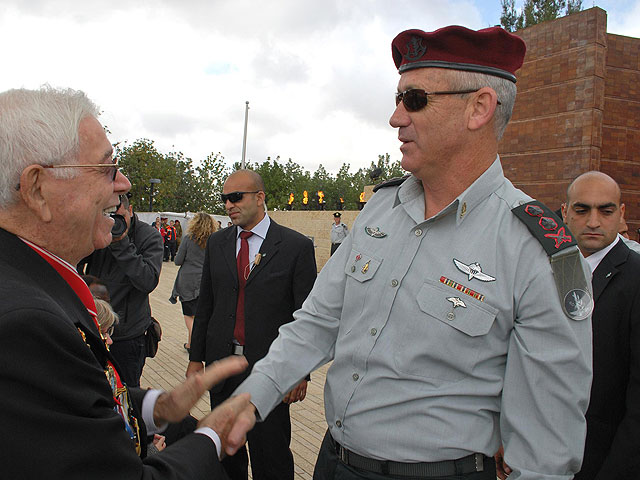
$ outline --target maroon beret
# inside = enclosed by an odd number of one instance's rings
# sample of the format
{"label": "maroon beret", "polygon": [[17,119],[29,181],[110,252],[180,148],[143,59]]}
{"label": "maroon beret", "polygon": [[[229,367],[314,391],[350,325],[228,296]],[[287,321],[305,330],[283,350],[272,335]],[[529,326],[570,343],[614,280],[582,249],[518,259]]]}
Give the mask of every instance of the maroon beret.
{"label": "maroon beret", "polygon": [[395,64],[400,73],[416,68],[433,67],[470,71],[497,76],[516,82],[515,73],[522,65],[526,50],[525,42],[519,37],[499,27],[492,27],[476,31],[460,26],[447,26],[430,33],[415,29],[405,31],[397,35],[392,43],[392,53]]}

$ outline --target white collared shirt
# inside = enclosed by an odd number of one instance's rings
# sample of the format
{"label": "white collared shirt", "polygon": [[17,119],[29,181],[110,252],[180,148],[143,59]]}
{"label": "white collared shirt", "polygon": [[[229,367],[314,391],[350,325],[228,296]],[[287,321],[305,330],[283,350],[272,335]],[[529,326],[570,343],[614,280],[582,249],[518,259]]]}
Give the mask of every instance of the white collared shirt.
{"label": "white collared shirt", "polygon": [[[255,235],[253,235],[247,239],[249,247],[249,260],[252,268],[253,268],[255,259],[267,234],[270,224],[270,219],[266,212],[264,218],[255,226],[250,230]],[[240,233],[243,229],[238,226],[236,233],[236,258],[239,252],[241,244]]]}
{"label": "white collared shirt", "polygon": [[592,254],[585,258],[590,268],[592,275],[595,270],[598,266],[602,260],[609,252],[620,240],[621,236],[618,234],[615,240],[610,244],[606,247]]}

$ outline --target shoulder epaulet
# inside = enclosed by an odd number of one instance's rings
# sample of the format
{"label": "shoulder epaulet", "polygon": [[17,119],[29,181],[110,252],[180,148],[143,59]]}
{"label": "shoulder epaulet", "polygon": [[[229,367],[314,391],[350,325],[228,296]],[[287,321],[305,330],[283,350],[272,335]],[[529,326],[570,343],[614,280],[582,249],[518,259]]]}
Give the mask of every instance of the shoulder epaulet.
{"label": "shoulder epaulet", "polygon": [[560,251],[573,246],[577,244],[568,228],[556,214],[542,203],[534,200],[511,209],[515,216],[522,221],[533,235],[541,244],[548,255],[551,256]]}
{"label": "shoulder epaulet", "polygon": [[396,177],[385,181],[377,185],[372,189],[374,193],[378,191],[379,189],[388,187],[401,185],[407,178],[409,178],[410,174],[408,174],[402,177]]}

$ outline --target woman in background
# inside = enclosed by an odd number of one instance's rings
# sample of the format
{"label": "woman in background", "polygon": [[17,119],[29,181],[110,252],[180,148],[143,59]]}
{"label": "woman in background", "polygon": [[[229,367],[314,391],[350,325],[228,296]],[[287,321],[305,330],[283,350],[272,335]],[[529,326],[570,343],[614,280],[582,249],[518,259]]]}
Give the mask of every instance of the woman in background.
{"label": "woman in background", "polygon": [[212,233],[218,230],[218,225],[209,215],[203,212],[199,212],[189,222],[186,234],[183,238],[175,259],[175,264],[180,266],[174,285],[170,301],[176,304],[176,298],[180,299],[185,322],[188,332],[188,340],[184,347],[189,353],[194,318],[198,301],[200,284],[205,254],[205,248],[207,240]]}

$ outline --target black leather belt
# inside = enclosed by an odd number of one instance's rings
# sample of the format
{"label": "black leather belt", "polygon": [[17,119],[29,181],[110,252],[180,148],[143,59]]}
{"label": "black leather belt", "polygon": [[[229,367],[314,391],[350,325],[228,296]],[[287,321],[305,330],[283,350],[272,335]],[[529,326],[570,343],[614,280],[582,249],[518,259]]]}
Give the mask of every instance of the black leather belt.
{"label": "black leather belt", "polygon": [[484,471],[484,462],[487,457],[483,454],[477,453],[455,460],[451,460],[436,462],[406,463],[391,461],[384,461],[372,459],[359,455],[343,447],[334,441],[337,455],[340,460],[347,465],[364,470],[385,475],[389,475],[413,477],[432,477],[460,475]]}

